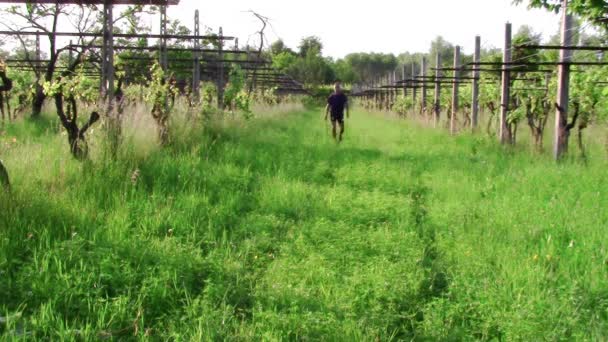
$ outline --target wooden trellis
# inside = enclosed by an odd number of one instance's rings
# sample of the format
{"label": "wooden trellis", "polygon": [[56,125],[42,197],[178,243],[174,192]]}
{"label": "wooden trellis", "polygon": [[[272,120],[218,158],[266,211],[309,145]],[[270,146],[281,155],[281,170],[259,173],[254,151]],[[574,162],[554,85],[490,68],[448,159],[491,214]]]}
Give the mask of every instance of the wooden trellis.
{"label": "wooden trellis", "polygon": [[[270,62],[261,59],[257,52],[238,50],[238,42],[235,37],[225,36],[221,27],[218,35],[200,35],[199,10],[194,11],[194,35],[186,35],[168,34],[166,7],[179,4],[179,0],[73,0],[69,1],[45,0],[0,0],[0,3],[22,4],[27,3],[48,4],[99,5],[103,5],[103,27],[101,32],[56,32],[50,33],[56,37],[102,38],[102,44],[69,44],[70,49],[100,50],[99,70],[101,91],[108,101],[108,107],[111,111],[113,96],[107,96],[114,93],[114,66],[115,52],[128,50],[153,52],[157,51],[159,63],[164,70],[169,69],[169,63],[178,63],[187,62],[192,63],[192,87],[197,95],[202,74],[213,75],[217,78],[219,103],[222,104],[223,90],[225,79],[225,63],[232,63],[241,65],[243,69],[265,71]],[[160,7],[160,34],[129,34],[113,32],[113,5],[156,5]],[[133,39],[159,39],[159,46],[136,46],[116,45],[114,38]],[[29,70],[40,71],[43,61],[40,60],[39,43],[37,45],[36,60],[24,60],[11,62],[12,67],[21,70],[27,69],[24,63],[29,63]],[[0,31],[0,35],[35,36],[37,43],[41,35],[48,36],[48,32],[26,31]],[[193,53],[193,58],[189,60],[171,60],[168,56],[168,51],[182,52],[186,51]],[[167,43],[169,39],[192,42],[193,47],[168,47]],[[217,42],[217,48],[209,48],[201,47],[201,40],[209,40]],[[288,85],[299,92],[304,91],[302,85],[292,79]],[[224,49],[224,41],[235,40],[234,49]],[[225,58],[226,55],[231,56],[247,55],[247,60],[229,59]],[[154,60],[154,57],[127,57],[126,59]],[[95,67],[88,67],[86,73],[95,76]],[[207,67],[205,63],[212,63],[216,69],[215,73]],[[202,54],[213,54],[217,57],[211,58]],[[61,70],[61,66],[56,69]]]}
{"label": "wooden trellis", "polygon": [[[375,107],[381,108],[386,104],[385,95],[388,89],[402,88],[406,96],[406,89],[413,89],[412,95],[414,99],[416,88],[426,89],[427,84],[434,84],[434,119],[437,123],[440,113],[440,99],[441,89],[447,85],[452,87],[452,112],[456,110],[458,98],[458,86],[472,81],[471,127],[475,129],[479,121],[479,85],[483,82],[500,82],[501,88],[499,138],[502,144],[511,144],[513,140],[507,121],[510,103],[511,91],[516,90],[539,91],[549,91],[546,87],[529,87],[510,89],[514,80],[539,82],[542,78],[525,76],[527,74],[540,74],[551,75],[557,71],[558,81],[555,140],[554,145],[554,157],[559,160],[567,148],[569,76],[573,72],[585,72],[581,70],[571,70],[570,66],[606,66],[608,62],[598,61],[572,61],[572,51],[596,51],[600,60],[608,46],[574,46],[571,42],[571,35],[566,33],[572,30],[572,18],[567,12],[568,0],[561,0],[562,16],[562,40],[559,45],[522,44],[513,46],[511,23],[505,24],[505,42],[503,52],[503,60],[499,62],[481,62],[480,57],[480,36],[475,36],[475,49],[472,62],[460,64],[458,46],[455,50],[453,67],[441,67],[441,60],[438,53],[436,57],[436,68],[431,68],[435,74],[431,76],[425,74],[426,64],[422,62],[423,70],[419,76],[412,72],[411,77],[406,77],[405,66],[402,79],[398,81],[374,80],[355,86],[354,96],[365,97],[368,101],[384,103]],[[512,59],[512,52],[517,49],[556,50],[560,51],[560,59],[555,61],[532,62]],[[500,78],[489,77],[481,78],[482,73],[500,74]],[[455,131],[452,120],[450,127],[451,133]],[[462,73],[472,73],[472,76],[463,76]],[[444,72],[450,73],[447,77]]]}

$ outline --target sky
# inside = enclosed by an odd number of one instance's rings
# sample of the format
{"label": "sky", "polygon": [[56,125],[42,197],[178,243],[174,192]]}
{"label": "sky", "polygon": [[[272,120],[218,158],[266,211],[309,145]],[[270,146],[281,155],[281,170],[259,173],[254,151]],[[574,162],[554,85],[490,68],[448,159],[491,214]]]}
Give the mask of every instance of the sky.
{"label": "sky", "polygon": [[296,48],[303,37],[314,35],[320,37],[324,45],[324,55],[339,58],[353,52],[381,52],[398,54],[402,52],[427,52],[434,37],[440,35],[453,44],[462,46],[465,53],[472,53],[475,35],[481,35],[483,47],[502,47],[504,43],[504,23],[512,22],[514,34],[521,25],[529,25],[537,32],[542,32],[546,39],[557,32],[559,25],[559,16],[542,10],[528,10],[526,5],[512,6],[512,0],[426,0],[326,1],[316,0],[296,1],[274,0],[235,0],[217,1],[181,0],[180,5],[169,9],[169,17],[178,19],[188,26],[193,25],[194,10],[199,8],[201,25],[210,27],[215,31],[223,25],[224,34],[238,36],[241,44],[258,44],[256,33],[261,27],[261,23],[248,11],[253,11],[270,18],[271,26],[266,29],[267,38],[272,41],[282,38],[289,47]]}
{"label": "sky", "polygon": [[[193,29],[194,11],[199,8],[201,25],[215,32],[222,26],[225,35],[238,37],[241,47],[247,43],[258,47],[259,41],[257,33],[261,27],[261,23],[250,11],[254,11],[270,19],[270,25],[265,31],[267,39],[271,42],[281,38],[290,48],[297,49],[301,38],[308,36],[318,36],[324,44],[323,54],[337,59],[354,52],[377,52],[398,54],[404,52],[428,52],[432,40],[439,36],[454,44],[462,47],[464,53],[472,54],[475,35],[481,35],[483,48],[502,47],[504,43],[504,23],[512,22],[514,34],[521,25],[529,25],[546,39],[558,32],[559,16],[542,10],[528,10],[525,5],[514,6],[511,0],[418,0],[328,1],[314,0],[296,1],[274,0],[225,0],[221,1],[181,0],[179,5],[170,7],[168,13],[169,19],[178,19],[185,25]],[[144,22],[158,32],[159,16],[145,18]],[[67,27],[61,30],[71,30]]]}

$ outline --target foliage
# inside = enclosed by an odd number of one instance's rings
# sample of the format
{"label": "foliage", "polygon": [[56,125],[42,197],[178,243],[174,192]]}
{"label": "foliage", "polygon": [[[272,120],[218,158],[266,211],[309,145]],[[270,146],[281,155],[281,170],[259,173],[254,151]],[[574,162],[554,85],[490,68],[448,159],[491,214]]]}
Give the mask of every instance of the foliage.
{"label": "foliage", "polygon": [[146,86],[141,84],[129,84],[128,86],[124,87],[124,91],[123,89],[125,99],[133,103],[140,102],[144,102],[148,98],[147,93],[148,95],[148,90]]}
{"label": "foliage", "polygon": [[344,60],[352,69],[356,76],[356,79],[366,80],[370,80],[381,75],[385,75],[386,73],[395,69],[397,65],[397,59],[393,54],[373,53],[354,53],[346,56]]}
{"label": "foliage", "polygon": [[271,44],[270,48],[270,52],[273,57],[283,53],[286,53],[291,55],[295,55],[295,52],[291,49],[286,46],[283,40],[279,39]]}
{"label": "foliage", "polygon": [[[255,92],[252,97],[252,102],[261,103],[267,105],[276,105],[280,103],[281,99],[277,96],[276,92],[279,87],[273,87],[261,89]],[[285,101],[288,102],[290,101]]]}
{"label": "foliage", "polygon": [[170,114],[175,103],[175,98],[178,94],[178,90],[170,77],[169,79],[164,71],[158,63],[154,63],[150,69],[151,79],[148,84],[146,98],[148,103],[152,104],[151,114],[157,123],[159,130],[159,141],[164,145],[168,144],[169,140],[169,130],[168,126],[169,122]]}
{"label": "foliage", "polygon": [[328,98],[334,91],[333,87],[329,85],[323,86],[314,86],[307,89],[310,94],[303,99],[303,103],[306,108],[311,109],[319,107],[325,107]]}
{"label": "foliage", "polygon": [[284,72],[288,71],[290,67],[294,65],[298,60],[297,56],[293,53],[289,52],[282,52],[273,55],[272,60],[272,66],[278,70]]}
{"label": "foliage", "polygon": [[44,82],[42,85],[46,96],[52,97],[58,94],[62,94],[66,98],[70,97],[88,104],[93,103],[99,98],[99,92],[98,85],[90,78],[84,75],[81,68],[81,71],[71,76],[67,76],[54,80],[51,82]]}
{"label": "foliage", "polygon": [[[604,29],[608,29],[608,21],[605,20],[608,18],[608,7],[604,1],[600,0],[569,0],[568,6],[570,12],[579,16],[584,19],[595,23],[598,27],[602,27]],[[561,0],[513,0],[513,3],[518,4],[527,3],[529,8],[543,8],[557,13],[561,10],[562,2]]]}
{"label": "foliage", "polygon": [[591,71],[581,72],[575,72],[571,74],[571,79],[570,84],[571,94],[570,98],[571,106],[576,102],[580,107],[580,120],[586,124],[592,121],[606,122],[608,118],[608,104],[607,100],[608,94],[608,87],[604,84],[599,83],[605,81],[608,74],[608,68],[604,66]]}
{"label": "foliage", "polygon": [[299,56],[304,58],[310,55],[322,56],[323,44],[320,38],[316,36],[309,36],[311,37],[306,37],[302,39],[298,48],[299,52]]}
{"label": "foliage", "polygon": [[35,76],[32,72],[18,71],[14,71],[9,68],[7,74],[13,83],[13,88],[10,93],[10,98],[13,102],[11,107],[12,107],[14,111],[13,115],[24,111],[30,105],[33,98],[34,97],[36,80]]}
{"label": "foliage", "polygon": [[495,82],[490,82],[480,86],[479,100],[480,104],[480,108],[484,109],[490,112],[495,112],[499,110],[500,102],[500,86]]}
{"label": "foliage", "polygon": [[349,64],[345,59],[340,59],[335,61],[332,66],[334,74],[336,79],[341,81],[344,84],[353,84],[362,80],[357,74],[351,64]]}
{"label": "foliage", "polygon": [[414,105],[414,104],[413,100],[411,96],[407,96],[399,95],[395,100],[394,104],[393,102],[392,110],[402,116],[404,116],[408,114],[413,109]]}
{"label": "foliage", "polygon": [[295,79],[305,84],[312,85],[316,85],[332,83],[335,79],[335,75],[328,60],[317,54],[314,50],[310,50],[306,56],[297,58],[294,63],[287,68],[286,72]]}
{"label": "foliage", "polygon": [[441,65],[450,65],[453,60],[454,50],[454,45],[446,40],[441,36],[437,36],[431,43],[431,46],[429,52],[430,64],[432,67],[436,67],[436,57],[438,53],[440,57],[440,61]]}
{"label": "foliage", "polygon": [[50,82],[49,81],[42,83],[43,95],[54,98],[56,112],[62,125],[66,132],[71,153],[77,160],[84,160],[88,158],[88,145],[84,135],[100,118],[98,111],[93,111],[90,115],[86,122],[82,120],[78,106],[78,102],[90,103],[94,102],[98,95],[96,87],[91,88],[91,84],[83,74],[82,71],[74,75],[65,75]]}
{"label": "foliage", "polygon": [[201,106],[204,113],[210,110],[214,107],[215,100],[217,97],[217,86],[212,82],[203,82],[201,86]]}
{"label": "foliage", "polygon": [[238,65],[234,65],[231,69],[229,77],[229,81],[224,92],[224,100],[225,106],[229,107],[232,110],[238,110],[246,117],[250,117],[252,113],[250,107],[250,97],[245,91],[245,83],[246,77],[245,73]]}
{"label": "foliage", "polygon": [[338,79],[347,85],[384,74],[395,69],[397,65],[397,58],[392,54],[362,53],[355,53],[347,55],[344,59],[335,60],[323,57],[322,51],[323,45],[319,37],[306,37],[301,41],[298,54],[286,47],[283,41],[279,40],[272,44],[270,48],[273,66],[279,70],[288,74],[299,81],[312,86],[332,83]]}

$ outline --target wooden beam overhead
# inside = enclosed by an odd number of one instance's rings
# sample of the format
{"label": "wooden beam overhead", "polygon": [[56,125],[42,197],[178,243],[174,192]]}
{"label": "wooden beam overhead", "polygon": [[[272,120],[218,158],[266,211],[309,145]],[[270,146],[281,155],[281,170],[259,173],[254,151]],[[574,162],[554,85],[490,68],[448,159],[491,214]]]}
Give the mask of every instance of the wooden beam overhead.
{"label": "wooden beam overhead", "polygon": [[162,5],[166,6],[177,5],[179,4],[179,0],[0,0],[0,3],[27,4],[63,4],[86,5],[102,5],[106,4],[115,5]]}

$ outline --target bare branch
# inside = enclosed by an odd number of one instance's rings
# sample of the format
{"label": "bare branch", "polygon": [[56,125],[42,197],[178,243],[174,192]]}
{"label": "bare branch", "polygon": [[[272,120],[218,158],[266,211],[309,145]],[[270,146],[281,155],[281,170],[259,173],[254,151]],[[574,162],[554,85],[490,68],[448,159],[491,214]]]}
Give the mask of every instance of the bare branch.
{"label": "bare branch", "polygon": [[[260,36],[260,43],[257,55],[258,59],[261,55],[264,47],[264,36],[265,38],[264,32],[268,24],[269,20],[269,18],[261,15],[251,10],[249,12],[253,14],[256,17],[262,22],[262,27],[260,31],[257,32]],[[252,82],[250,82],[248,92],[248,96],[252,93],[255,82],[256,84],[257,74],[257,70],[254,69],[252,75]]]}

